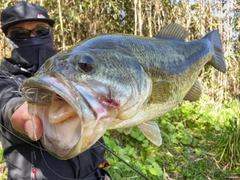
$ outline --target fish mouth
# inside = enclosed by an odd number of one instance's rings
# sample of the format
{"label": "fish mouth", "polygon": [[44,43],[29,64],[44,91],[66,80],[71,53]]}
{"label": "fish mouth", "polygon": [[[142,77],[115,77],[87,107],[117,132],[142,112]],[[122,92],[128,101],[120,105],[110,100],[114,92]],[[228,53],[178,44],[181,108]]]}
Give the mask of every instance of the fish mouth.
{"label": "fish mouth", "polygon": [[81,153],[92,146],[103,134],[106,130],[110,122],[115,118],[118,111],[118,103],[108,98],[107,95],[101,96],[97,95],[97,93],[90,89],[88,85],[79,83],[75,81],[70,81],[61,75],[41,76],[30,78],[24,82],[22,87],[23,95],[28,103],[29,105],[29,113],[33,116],[37,116],[42,120],[43,128],[43,134],[40,140],[45,149],[47,150],[56,157],[60,159],[69,159]]}
{"label": "fish mouth", "polygon": [[[29,79],[23,83],[23,88],[22,88],[24,96],[29,105],[29,112],[32,116],[33,120],[35,118],[33,116],[37,116],[41,119],[43,127],[43,134],[40,140],[43,146],[51,153],[60,159],[64,159],[75,155],[74,152],[78,143],[81,147],[81,138],[83,131],[83,124],[82,113],[81,108],[76,101],[76,93],[66,80],[61,77],[45,76],[36,78],[34,77]],[[88,111],[91,111],[90,107]],[[85,100],[81,99],[83,101]]]}

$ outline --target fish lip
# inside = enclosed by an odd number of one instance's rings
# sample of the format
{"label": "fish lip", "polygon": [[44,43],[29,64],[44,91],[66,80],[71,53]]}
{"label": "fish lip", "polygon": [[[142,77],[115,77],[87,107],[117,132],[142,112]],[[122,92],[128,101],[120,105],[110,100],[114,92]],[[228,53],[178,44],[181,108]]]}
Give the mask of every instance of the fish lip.
{"label": "fish lip", "polygon": [[[80,94],[81,101],[85,101],[85,100],[78,91],[74,92],[73,93],[73,88],[71,83],[67,83],[69,82],[66,78],[61,75],[57,74],[53,74],[55,75],[40,75],[37,77],[32,77],[28,79],[24,82],[22,86],[23,94],[27,101],[30,98],[26,98],[28,96],[25,92],[29,89],[33,88],[46,90],[57,94],[63,98],[77,113],[79,117],[80,121],[78,125],[80,127],[81,127],[79,138],[75,145],[70,148],[66,147],[65,147],[59,151],[59,147],[57,142],[53,142],[57,140],[51,140],[47,135],[43,135],[41,139],[41,141],[47,140],[46,141],[45,146],[43,142],[42,141],[43,146],[50,151],[50,153],[57,157],[61,159],[65,159],[70,156],[72,157],[76,155],[74,153],[76,146],[82,148],[82,141],[81,141],[83,130],[83,124],[81,111],[81,107],[78,103],[79,100],[75,100],[77,99],[73,97],[78,93]],[[28,102],[31,104],[38,104],[38,102]],[[54,147],[55,146],[57,150],[55,152],[53,151]],[[47,147],[48,145],[53,147]],[[45,104],[41,104],[39,105],[43,105]],[[80,145],[77,143],[81,143]],[[63,87],[64,85],[64,88],[60,88]],[[44,140],[42,139],[45,138]]]}
{"label": "fish lip", "polygon": [[[69,81],[63,76],[58,74],[53,74],[55,75],[47,75],[36,77],[32,77],[25,81],[22,86],[23,94],[27,101],[32,104],[46,105],[43,103],[41,103],[39,104],[39,101],[28,101],[30,99],[26,93],[28,89],[34,88],[48,91],[56,94],[60,96],[64,100],[77,112],[79,116],[80,117],[82,116],[78,112],[80,108],[82,107],[78,106],[78,103],[74,97],[78,91],[74,92],[73,91],[74,87],[70,84],[72,83],[65,83]],[[64,88],[58,87],[58,85],[66,86]],[[79,97],[82,97],[81,93],[78,93]],[[86,99],[82,98],[83,101],[86,101],[84,100]]]}

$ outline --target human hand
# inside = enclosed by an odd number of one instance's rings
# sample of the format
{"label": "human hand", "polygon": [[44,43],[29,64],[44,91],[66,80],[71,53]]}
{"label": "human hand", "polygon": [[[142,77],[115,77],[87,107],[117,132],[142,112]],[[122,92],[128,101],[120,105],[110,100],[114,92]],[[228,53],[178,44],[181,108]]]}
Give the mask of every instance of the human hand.
{"label": "human hand", "polygon": [[[42,133],[43,129],[41,120],[36,116],[34,117],[29,114],[28,110],[28,106],[27,102],[24,102],[13,114],[11,117],[11,123],[13,127],[15,130],[25,134],[31,138],[34,141],[39,140],[42,135]],[[32,118],[34,118],[33,122],[32,119]],[[34,126],[33,124],[34,121]]]}

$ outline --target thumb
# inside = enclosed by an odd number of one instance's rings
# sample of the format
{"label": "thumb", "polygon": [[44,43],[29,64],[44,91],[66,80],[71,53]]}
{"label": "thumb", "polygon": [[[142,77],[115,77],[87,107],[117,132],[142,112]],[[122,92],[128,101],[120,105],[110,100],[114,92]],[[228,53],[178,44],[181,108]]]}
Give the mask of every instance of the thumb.
{"label": "thumb", "polygon": [[34,115],[29,114],[28,110],[28,106],[27,102],[25,102],[20,106],[19,106],[13,114],[10,119],[12,126],[15,130],[25,134],[29,136],[31,139],[36,141],[37,140],[42,136],[42,123],[39,117]]}

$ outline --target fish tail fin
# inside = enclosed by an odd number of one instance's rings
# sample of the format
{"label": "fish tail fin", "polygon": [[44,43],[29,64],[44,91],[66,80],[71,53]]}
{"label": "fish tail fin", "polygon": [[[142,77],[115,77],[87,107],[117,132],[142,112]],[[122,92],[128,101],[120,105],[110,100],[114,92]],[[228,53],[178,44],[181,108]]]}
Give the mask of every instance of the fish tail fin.
{"label": "fish tail fin", "polygon": [[212,44],[213,54],[213,58],[210,62],[210,64],[218,70],[224,73],[226,72],[227,68],[227,63],[224,57],[224,55],[222,49],[222,44],[219,32],[216,30],[214,30],[207,34],[202,38],[204,38],[208,39]]}

